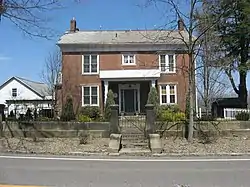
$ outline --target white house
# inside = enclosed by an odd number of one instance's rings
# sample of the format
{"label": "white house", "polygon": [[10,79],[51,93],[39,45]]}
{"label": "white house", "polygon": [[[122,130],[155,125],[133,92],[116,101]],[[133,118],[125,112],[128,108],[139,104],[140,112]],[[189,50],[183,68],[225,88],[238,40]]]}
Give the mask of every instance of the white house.
{"label": "white house", "polygon": [[11,110],[12,111],[17,115],[21,114],[25,114],[28,108],[32,110],[37,109],[38,111],[42,109],[51,109],[52,99],[52,97],[50,93],[49,88],[46,84],[39,82],[37,82],[18,77],[15,76],[6,81],[5,83],[0,86],[0,104],[5,105],[5,115],[10,114]]}

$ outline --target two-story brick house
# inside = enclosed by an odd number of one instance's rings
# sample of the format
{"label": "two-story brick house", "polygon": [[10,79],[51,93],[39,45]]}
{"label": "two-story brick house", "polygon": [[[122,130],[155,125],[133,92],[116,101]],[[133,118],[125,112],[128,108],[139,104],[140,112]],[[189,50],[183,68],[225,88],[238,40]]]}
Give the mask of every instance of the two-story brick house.
{"label": "two-story brick house", "polygon": [[182,39],[187,39],[188,35],[183,29],[183,21],[178,21],[178,30],[174,31],[160,30],[112,30],[80,31],[76,26],[76,20],[72,19],[70,23],[70,30],[65,33],[60,39],[57,44],[60,48],[62,53],[62,84],[61,95],[63,99],[68,95],[73,96],[75,108],[88,105],[94,106],[98,106],[103,110],[109,88],[114,92],[115,97],[115,101],[119,106],[119,112],[127,114],[130,113],[144,113],[150,87],[157,87],[161,105],[178,104],[182,110],[185,110],[186,102],[186,96],[188,89],[188,77],[187,72],[188,60],[188,56],[185,52],[185,45]]}

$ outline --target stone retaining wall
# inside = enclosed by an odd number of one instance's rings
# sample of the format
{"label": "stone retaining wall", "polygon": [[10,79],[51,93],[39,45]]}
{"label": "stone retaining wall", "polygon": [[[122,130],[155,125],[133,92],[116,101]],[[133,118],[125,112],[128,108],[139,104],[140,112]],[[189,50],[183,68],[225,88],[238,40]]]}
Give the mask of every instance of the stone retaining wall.
{"label": "stone retaining wall", "polygon": [[44,122],[40,122],[34,121],[36,122],[8,122],[8,124],[7,125],[4,121],[3,124],[1,135],[4,136],[27,137],[46,137],[44,138],[56,137],[67,138],[76,137],[80,135],[82,131],[87,131],[90,135],[91,136],[96,137],[100,137],[105,138],[109,137],[110,131],[110,127],[109,122],[88,122],[84,123],[76,122],[62,122],[56,121]]}

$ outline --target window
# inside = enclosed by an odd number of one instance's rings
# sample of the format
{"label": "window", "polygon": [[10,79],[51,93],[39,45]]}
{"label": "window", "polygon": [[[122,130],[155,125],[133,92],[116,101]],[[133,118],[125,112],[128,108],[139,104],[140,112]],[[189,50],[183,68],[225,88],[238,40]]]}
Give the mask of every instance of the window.
{"label": "window", "polygon": [[17,97],[17,88],[12,88],[12,97]]}
{"label": "window", "polygon": [[160,88],[160,103],[163,104],[177,104],[177,89],[176,85],[172,85],[172,84],[170,85],[161,85]]}
{"label": "window", "polygon": [[83,106],[87,105],[94,106],[99,106],[99,87],[97,86],[83,86],[82,89],[83,100],[82,101]]}
{"label": "window", "polygon": [[125,65],[135,65],[136,64],[135,60],[136,62],[135,57],[135,55],[122,55],[122,64]]}
{"label": "window", "polygon": [[176,65],[176,62],[175,55],[160,55],[159,57],[161,73],[162,72],[174,73],[176,68],[175,69]]}
{"label": "window", "polygon": [[83,69],[83,74],[94,74],[98,73],[99,67],[99,56],[97,55],[83,55],[82,59]]}

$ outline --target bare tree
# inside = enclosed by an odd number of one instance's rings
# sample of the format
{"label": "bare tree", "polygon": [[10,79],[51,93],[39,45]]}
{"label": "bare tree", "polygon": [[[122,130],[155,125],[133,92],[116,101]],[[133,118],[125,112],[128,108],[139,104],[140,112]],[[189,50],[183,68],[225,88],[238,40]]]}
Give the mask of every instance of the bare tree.
{"label": "bare tree", "polygon": [[48,85],[49,89],[49,94],[51,95],[52,99],[52,109],[55,109],[56,102],[57,100],[57,96],[56,85],[58,85],[61,81],[61,76],[62,60],[62,56],[59,50],[57,48],[54,52],[50,53],[49,54],[45,61],[44,67],[42,71],[42,76],[41,76],[44,83]]}
{"label": "bare tree", "polygon": [[[189,92],[188,100],[189,104],[189,115],[188,136],[188,141],[192,143],[193,137],[194,121],[196,101],[196,70],[200,68],[196,63],[200,48],[200,44],[204,41],[202,36],[212,28],[215,24],[216,20],[206,25],[203,25],[203,28],[201,32],[197,32],[197,31],[201,24],[200,19],[205,19],[201,15],[202,11],[201,7],[202,7],[203,0],[188,0],[184,1],[172,0],[147,0],[147,5],[153,4],[157,7],[164,7],[166,11],[165,10],[165,15],[167,15],[170,20],[169,23],[164,24],[165,29],[167,26],[172,29],[172,27],[176,28],[173,23],[179,21],[179,27],[182,27],[182,29],[179,29],[179,35],[174,38],[175,39],[182,41],[185,46],[185,52],[188,56],[188,58]],[[169,36],[165,36],[166,38]]]}
{"label": "bare tree", "polygon": [[[7,20],[14,24],[18,28],[22,31],[29,36],[34,37],[32,36],[46,38],[48,39],[56,35],[55,29],[50,27],[49,23],[52,19],[51,11],[59,10],[65,7],[67,1],[55,0],[0,0],[0,16],[4,19],[1,21]],[[78,0],[72,0],[75,2]]]}

